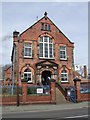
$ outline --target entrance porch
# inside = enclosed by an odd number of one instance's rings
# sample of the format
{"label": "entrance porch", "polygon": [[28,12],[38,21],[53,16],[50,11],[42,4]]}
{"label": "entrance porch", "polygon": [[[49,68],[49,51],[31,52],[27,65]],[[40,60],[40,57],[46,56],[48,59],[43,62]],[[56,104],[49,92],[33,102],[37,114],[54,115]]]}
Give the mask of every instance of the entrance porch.
{"label": "entrance porch", "polygon": [[42,85],[50,85],[50,80],[51,78],[56,80],[57,82],[58,78],[58,64],[55,64],[57,63],[50,61],[52,60],[45,60],[43,61],[42,61],[36,64],[36,83],[37,81]]}

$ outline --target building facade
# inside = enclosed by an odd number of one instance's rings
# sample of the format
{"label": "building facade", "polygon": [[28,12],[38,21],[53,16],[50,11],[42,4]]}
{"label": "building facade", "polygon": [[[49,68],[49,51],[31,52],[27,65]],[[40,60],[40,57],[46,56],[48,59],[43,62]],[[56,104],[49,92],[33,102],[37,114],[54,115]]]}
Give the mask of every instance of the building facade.
{"label": "building facade", "polygon": [[10,65],[6,65],[2,67],[2,86],[12,86],[12,68],[11,63]]}
{"label": "building facade", "polygon": [[74,43],[69,40],[61,31],[49,18],[47,15],[47,13],[45,12],[43,17],[27,29],[20,34],[19,32],[15,31],[13,33],[13,41],[12,60],[12,77],[15,82],[19,81],[19,85],[22,85],[22,80],[28,81],[27,82],[27,84],[32,85],[38,85],[36,84],[43,85],[49,85],[50,83],[49,79],[52,78],[56,80],[56,82],[58,82],[63,86],[64,86],[68,87],[73,85],[74,72],[74,57],[73,53],[74,47]]}

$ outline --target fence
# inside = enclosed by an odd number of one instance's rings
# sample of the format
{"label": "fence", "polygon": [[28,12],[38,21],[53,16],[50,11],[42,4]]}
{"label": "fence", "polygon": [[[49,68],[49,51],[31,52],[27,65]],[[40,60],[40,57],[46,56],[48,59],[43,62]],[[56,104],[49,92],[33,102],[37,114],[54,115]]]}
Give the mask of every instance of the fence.
{"label": "fence", "polygon": [[85,93],[90,94],[90,83],[81,83],[80,87],[80,91],[81,93]]}
{"label": "fence", "polygon": [[[8,95],[16,95],[17,93],[17,86],[2,86],[2,95],[5,95],[3,96]],[[19,93],[21,96],[22,92],[22,87],[19,87]]]}
{"label": "fence", "polygon": [[[27,86],[27,95],[38,94],[50,94],[50,86],[46,85],[48,86]],[[17,86],[3,86],[2,89],[2,93],[0,94],[5,95],[16,95],[17,93]],[[22,95],[22,87],[19,87],[19,94]]]}
{"label": "fence", "polygon": [[46,85],[48,86],[28,86],[27,89],[27,95],[34,95],[32,94],[36,95],[38,94],[45,95],[49,95],[50,93],[50,86]]}
{"label": "fence", "polygon": [[[55,82],[52,82],[50,87],[48,86],[28,86],[26,82],[25,84],[23,81],[22,85],[23,86],[18,89],[20,89],[19,94],[19,104],[26,104],[41,103],[56,103],[56,99],[55,95],[56,97],[55,93],[56,95],[55,91],[56,93],[55,88]],[[0,100],[0,104],[5,105],[16,105],[17,103],[17,93],[16,95],[17,88],[15,85],[13,88],[13,96],[11,91],[12,89],[12,87],[4,87],[2,88],[3,92],[2,99],[2,103]]]}

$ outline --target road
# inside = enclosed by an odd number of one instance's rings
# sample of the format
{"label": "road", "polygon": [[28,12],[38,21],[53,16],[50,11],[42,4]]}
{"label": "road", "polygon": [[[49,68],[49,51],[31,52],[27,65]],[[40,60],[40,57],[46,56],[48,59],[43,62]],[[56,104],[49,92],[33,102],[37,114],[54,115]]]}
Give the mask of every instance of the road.
{"label": "road", "polygon": [[68,120],[66,119],[70,120],[73,119],[71,120],[75,119],[79,119],[80,120],[80,119],[85,120],[83,119],[87,120],[88,116],[88,108],[81,108],[77,109],[73,109],[61,110],[54,110],[50,111],[46,110],[42,111],[27,111],[19,112],[5,113],[3,114],[3,118],[29,118],[29,120],[30,120],[30,118],[33,120],[34,117],[34,119],[37,118],[35,119],[39,118],[37,119],[40,120],[40,118],[43,120],[61,120],[65,119]]}

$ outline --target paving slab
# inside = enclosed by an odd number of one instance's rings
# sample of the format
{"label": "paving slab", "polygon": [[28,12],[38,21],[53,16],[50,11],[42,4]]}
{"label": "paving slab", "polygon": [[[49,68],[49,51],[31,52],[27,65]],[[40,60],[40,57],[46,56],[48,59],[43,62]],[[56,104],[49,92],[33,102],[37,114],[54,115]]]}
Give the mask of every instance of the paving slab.
{"label": "paving slab", "polygon": [[90,105],[90,102],[82,102],[78,103],[73,103],[59,104],[39,104],[25,105],[21,105],[17,107],[18,106],[4,106],[3,105],[2,110],[3,115],[4,113],[19,112],[27,111],[31,112],[46,111],[60,110],[69,109],[74,109],[87,107],[87,109]]}

